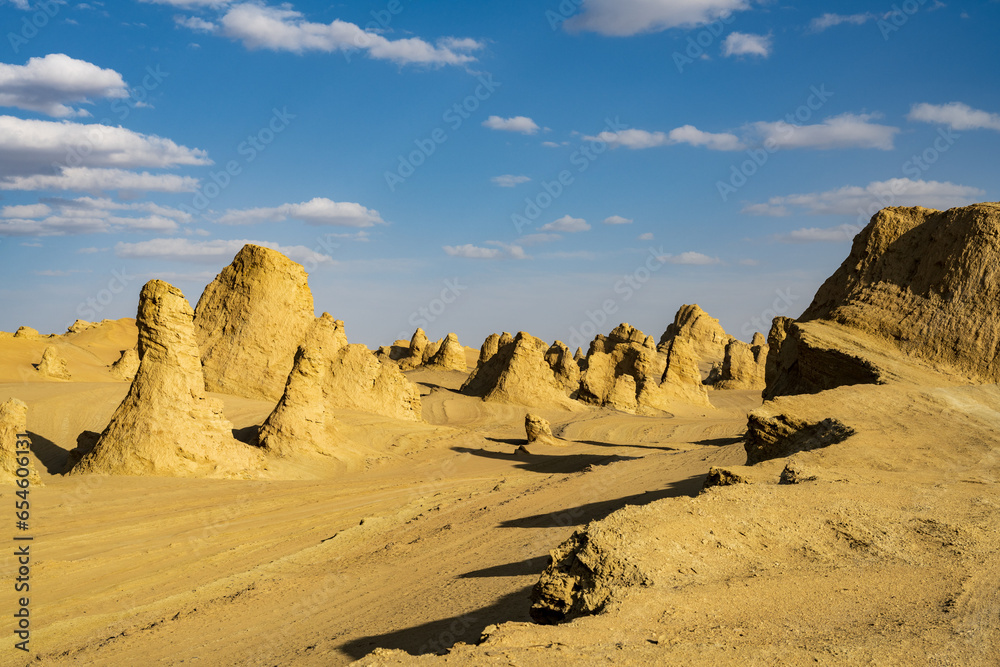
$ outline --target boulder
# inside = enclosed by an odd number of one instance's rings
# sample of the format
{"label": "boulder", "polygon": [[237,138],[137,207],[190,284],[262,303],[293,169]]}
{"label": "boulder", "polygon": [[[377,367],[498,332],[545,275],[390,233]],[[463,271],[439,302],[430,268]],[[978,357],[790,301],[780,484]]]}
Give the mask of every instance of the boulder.
{"label": "boulder", "polygon": [[560,444],[553,435],[549,422],[543,418],[534,414],[528,413],[525,417],[525,426],[527,441],[529,445],[538,443],[549,445],[558,445]]}
{"label": "boulder", "polygon": [[308,286],[307,275],[302,266],[274,250],[248,244],[241,249],[232,262],[206,288],[195,309],[195,328],[208,391],[276,401],[281,395],[298,346],[315,317],[313,299]]}
{"label": "boulder", "polygon": [[20,326],[14,334],[14,338],[21,338],[25,339],[34,340],[44,338],[37,330],[27,326]]}
{"label": "boulder", "polygon": [[180,290],[162,281],[152,280],[141,290],[137,315],[139,367],[128,392],[94,447],[72,470],[72,474],[90,473],[120,475],[241,477],[258,468],[262,460],[259,451],[233,439],[233,425],[223,417],[221,401],[206,396],[204,377],[196,343],[192,309]]}

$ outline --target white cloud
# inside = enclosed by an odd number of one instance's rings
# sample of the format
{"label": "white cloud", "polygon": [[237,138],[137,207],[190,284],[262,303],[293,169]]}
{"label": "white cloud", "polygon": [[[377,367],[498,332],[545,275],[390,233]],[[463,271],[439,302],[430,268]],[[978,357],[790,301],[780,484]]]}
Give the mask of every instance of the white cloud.
{"label": "white cloud", "polygon": [[0,64],[0,106],[18,108],[42,113],[55,117],[88,116],[89,112],[68,106],[72,103],[86,103],[92,98],[124,98],[128,96],[126,85],[120,74],[112,69],[103,69],[86,61],[74,59],[64,54],[58,53],[29,59],[26,65]]}
{"label": "white cloud", "polygon": [[847,24],[861,25],[876,18],[872,13],[864,13],[849,15],[843,15],[832,13],[826,13],[821,16],[813,19],[810,23],[810,30],[817,33],[838,25],[849,23]]}
{"label": "white cloud", "polygon": [[603,221],[603,224],[612,225],[619,225],[630,224],[634,222],[633,219],[624,218],[623,216],[614,215],[607,218]]}
{"label": "white cloud", "polygon": [[315,198],[307,202],[294,204],[288,203],[277,207],[236,210],[228,210],[216,221],[220,224],[236,225],[283,222],[289,218],[302,221],[312,225],[321,225],[363,228],[385,223],[378,212],[353,202],[336,202],[326,198]]}
{"label": "white cloud", "polygon": [[541,145],[545,147],[554,148],[558,148],[567,145],[568,142],[564,142],[561,144],[556,142],[548,141],[544,141]]}
{"label": "white cloud", "polygon": [[823,120],[820,124],[808,125],[794,125],[784,121],[772,122],[755,122],[746,127],[752,136],[763,145],[777,149],[811,148],[816,149],[865,148],[887,150],[892,150],[895,135],[899,132],[898,128],[870,122],[878,115],[870,114],[854,114],[846,113]]}
{"label": "white cloud", "polygon": [[721,264],[721,260],[717,257],[711,257],[702,253],[690,251],[675,255],[667,255],[659,257],[660,260],[670,264],[683,265],[696,265],[700,266]]}
{"label": "white cloud", "polygon": [[529,177],[521,175],[502,175],[491,178],[491,181],[496,185],[500,187],[511,188],[515,187],[520,184],[532,181]]}
{"label": "white cloud", "polygon": [[838,242],[849,242],[861,231],[862,227],[858,225],[844,224],[835,227],[827,228],[805,228],[794,230],[788,233],[776,235],[773,240],[788,243]]}
{"label": "white cloud", "polygon": [[467,244],[459,246],[443,246],[443,250],[450,256],[472,259],[527,259],[527,256],[520,245],[491,241],[486,244],[496,246],[488,248]]}
{"label": "white cloud", "polygon": [[52,236],[137,231],[174,232],[180,224],[190,222],[191,215],[183,211],[150,202],[121,202],[108,199],[82,197],[75,199],[48,199],[33,205],[6,206],[0,214],[0,236]]}
{"label": "white cloud", "polygon": [[49,214],[53,211],[49,206],[40,203],[29,205],[14,205],[4,206],[0,213],[0,217],[5,218],[25,218],[29,219],[42,217]]}
{"label": "white cloud", "polygon": [[140,167],[166,168],[181,165],[201,165],[212,164],[204,150],[187,148],[163,137],[138,133],[124,128],[95,124],[83,124],[67,121],[28,120],[10,116],[0,116],[0,175],[35,173],[51,173],[51,164],[67,164],[72,161],[74,166],[123,168]]}
{"label": "white cloud", "polygon": [[746,0],[583,0],[582,12],[566,21],[563,25],[570,31],[590,31],[610,36],[628,36],[640,33],[660,31],[676,27],[696,27],[727,16],[733,12],[749,9],[750,3]]}
{"label": "white cloud", "polygon": [[359,49],[364,51],[372,58],[392,61],[399,64],[460,65],[477,60],[469,53],[482,47],[476,40],[447,38],[433,45],[419,38],[408,38],[392,41],[377,33],[366,31],[352,23],[336,20],[328,24],[305,21],[302,13],[292,9],[286,3],[278,8],[252,3],[244,3],[231,6],[219,21],[224,35],[242,42],[246,48],[301,53],[309,51],[335,52]]}
{"label": "white cloud", "polygon": [[148,172],[140,173],[118,169],[79,168],[62,168],[58,174],[13,175],[0,177],[0,190],[20,190],[24,191],[61,190],[88,192],[103,192],[115,190],[133,192],[168,192],[175,193],[196,191],[199,183],[196,178],[169,174],[152,174]]}
{"label": "white cloud", "polygon": [[946,209],[980,201],[985,194],[983,190],[974,187],[958,185],[948,182],[913,180],[906,178],[898,178],[880,182],[873,182],[865,186],[848,186],[828,191],[773,197],[763,204],[752,204],[744,207],[743,212],[748,214],[777,216],[788,215],[793,209],[809,214],[832,215],[856,215],[869,216],[881,208],[889,206],[921,206],[938,209]]}
{"label": "white cloud", "polygon": [[595,136],[585,136],[584,140],[605,142],[612,148],[624,147],[634,150],[638,150],[683,143],[695,146],[704,146],[711,150],[733,151],[747,148],[735,135],[727,133],[720,133],[716,134],[702,131],[690,125],[686,125],[667,132],[653,132],[637,129],[629,129],[616,132],[605,131]]}
{"label": "white cloud", "polygon": [[732,32],[726,38],[723,43],[723,55],[728,57],[746,55],[752,55],[767,58],[771,54],[772,48],[772,40],[770,35],[759,35],[736,32]]}
{"label": "white cloud", "polygon": [[188,17],[176,16],[174,18],[176,24],[194,31],[211,33],[216,31],[218,26],[211,22],[195,16]]}
{"label": "white cloud", "polygon": [[952,102],[944,105],[934,105],[926,103],[915,104],[907,116],[908,120],[944,124],[955,130],[990,129],[1000,131],[1000,114],[992,113],[975,109],[963,103],[957,102]]}
{"label": "white cloud", "polygon": [[517,116],[504,119],[499,116],[493,115],[482,123],[483,126],[493,130],[517,132],[528,135],[535,134],[540,128],[532,119],[524,116]]}
{"label": "white cloud", "polygon": [[695,146],[704,146],[710,150],[727,151],[737,151],[747,148],[735,135],[727,133],[712,133],[702,131],[691,125],[686,125],[670,131],[669,138],[672,143],[685,143]]}
{"label": "white cloud", "polygon": [[641,234],[636,238],[639,240],[645,241],[649,241],[654,240],[654,234],[652,233],[647,233],[649,232]]}
{"label": "white cloud", "polygon": [[737,263],[742,266],[755,267],[760,265],[759,261],[755,259],[751,259],[740,259]]}
{"label": "white cloud", "polygon": [[231,260],[244,245],[253,244],[277,250],[291,259],[300,263],[333,264],[333,258],[303,246],[282,246],[276,243],[252,240],[226,240],[194,241],[184,238],[160,238],[136,243],[117,242],[114,249],[116,256],[123,258],[199,261],[209,261],[216,263]]}
{"label": "white cloud", "polygon": [[552,222],[546,224],[540,227],[538,231],[545,232],[564,232],[573,233],[587,231],[592,228],[583,218],[574,218],[567,215]]}

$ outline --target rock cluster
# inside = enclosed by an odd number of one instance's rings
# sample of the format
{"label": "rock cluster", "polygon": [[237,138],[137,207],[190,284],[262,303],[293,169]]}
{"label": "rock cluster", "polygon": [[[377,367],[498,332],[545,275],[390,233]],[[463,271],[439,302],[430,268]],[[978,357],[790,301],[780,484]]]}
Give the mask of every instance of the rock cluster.
{"label": "rock cluster", "polygon": [[715,389],[724,390],[763,390],[765,386],[766,365],[769,348],[766,341],[760,333],[756,333],[753,340],[750,344],[737,340],[732,340],[726,347],[724,360],[720,366],[717,378],[714,382],[709,382]]}
{"label": "rock cluster", "polygon": [[94,447],[73,469],[73,474],[88,473],[127,475],[196,476],[238,476],[258,467],[261,461],[260,452],[232,438],[233,425],[222,416],[222,402],[205,396],[205,382],[195,338],[192,309],[180,290],[162,281],[152,280],[141,291],[137,316],[139,367],[128,392]]}
{"label": "rock cluster", "polygon": [[496,352],[491,351],[493,336],[487,339],[481,351],[479,364],[461,388],[462,393],[496,402],[530,406],[541,405],[548,407],[559,407],[570,410],[580,409],[580,404],[570,398],[571,390],[575,388],[569,378],[572,372],[563,361],[568,358],[568,348],[559,344],[550,347],[543,341],[524,332],[520,332],[507,343],[502,336],[496,338],[497,347]]}
{"label": "rock cluster", "polygon": [[423,329],[419,327],[407,345],[404,341],[398,341],[392,346],[384,346],[375,353],[380,360],[390,360],[396,362],[402,370],[407,371],[425,367],[441,370],[455,370],[465,372],[467,368],[465,350],[454,333],[449,333],[447,337],[435,342],[428,339]]}
{"label": "rock cluster", "polygon": [[281,395],[298,346],[315,317],[313,301],[304,268],[275,250],[248,244],[241,249],[232,262],[207,287],[196,305],[194,322],[208,391],[225,393],[258,399],[277,400]]}
{"label": "rock cluster", "polygon": [[696,359],[684,335],[672,336],[661,352],[654,347],[652,338],[626,323],[620,325],[606,337],[600,335],[595,338],[582,365],[585,369],[581,378],[579,396],[582,401],[595,405],[611,407],[632,414],[653,414],[671,409],[677,402],[710,407],[707,391],[703,385]]}

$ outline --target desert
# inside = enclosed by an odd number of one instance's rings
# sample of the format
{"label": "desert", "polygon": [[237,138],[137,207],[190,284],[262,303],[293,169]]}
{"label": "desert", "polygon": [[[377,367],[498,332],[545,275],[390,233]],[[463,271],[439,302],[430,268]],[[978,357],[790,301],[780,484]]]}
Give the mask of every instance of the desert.
{"label": "desert", "polygon": [[[489,336],[480,351],[462,347],[453,333],[433,344],[420,329],[400,352],[349,344],[349,326],[325,313],[300,330],[297,347],[252,346],[199,332],[199,313],[179,290],[157,279],[142,287],[136,319],[75,324],[65,335],[4,335],[2,396],[4,499],[16,489],[15,435],[26,432],[32,443],[31,476],[38,542],[47,545],[32,569],[41,592],[33,601],[32,641],[46,647],[32,663],[57,665],[198,660],[211,664],[475,664],[851,662],[994,664],[997,657],[997,534],[1000,398],[995,382],[1000,204],[982,204],[944,211],[920,208],[883,209],[858,236],[850,255],[799,319],[776,318],[766,340],[737,341],[697,305],[683,305],[659,342],[625,323],[596,338],[581,359],[524,332]],[[274,321],[293,322],[302,310],[270,289],[291,261],[272,250],[247,245],[219,275],[252,287],[242,295]],[[134,378],[121,377],[122,358],[133,349],[139,358]],[[266,370],[289,368],[280,400]],[[218,278],[205,294],[231,305]],[[244,356],[220,365],[231,345]],[[239,394],[207,389],[239,384]],[[297,288],[311,301],[304,272]],[[197,641],[179,650],[181,636]]]}
{"label": "desert", "polygon": [[774,3],[757,0],[549,0],[310,3],[299,0],[0,0],[0,559],[0,667],[772,666],[1000,666],[1000,97],[1000,2]]}

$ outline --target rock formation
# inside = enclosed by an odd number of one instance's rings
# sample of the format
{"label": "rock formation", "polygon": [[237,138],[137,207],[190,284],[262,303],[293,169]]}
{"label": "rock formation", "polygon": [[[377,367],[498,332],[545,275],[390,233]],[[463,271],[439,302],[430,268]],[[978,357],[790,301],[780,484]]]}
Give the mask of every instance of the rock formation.
{"label": "rock formation", "polygon": [[593,342],[583,365],[585,369],[581,377],[579,397],[582,401],[595,405],[611,407],[627,413],[651,414],[672,409],[678,402],[706,407],[710,406],[706,390],[702,385],[696,359],[684,335],[672,337],[661,355],[651,344],[650,337],[627,324],[621,324],[606,337],[598,335]]}
{"label": "rock formation", "polygon": [[475,369],[461,389],[462,393],[497,402],[531,406],[560,407],[571,410],[581,408],[578,403],[570,399],[567,391],[557,373],[545,359],[550,347],[545,342],[521,331],[511,342],[504,342],[504,336],[499,339],[498,351]]}
{"label": "rock formation", "polygon": [[672,324],[667,327],[659,342],[659,349],[665,352],[671,340],[678,336],[683,336],[687,338],[695,354],[706,361],[719,361],[725,356],[725,347],[733,338],[722,328],[717,319],[711,317],[697,305],[683,305],[678,311]]}
{"label": "rock formation", "polygon": [[59,354],[57,350],[54,346],[47,346],[44,350],[40,362],[36,367],[39,374],[47,378],[54,379],[69,380],[71,377],[67,367],[66,362]]}
{"label": "rock formation", "polygon": [[0,484],[14,484],[20,477],[16,474],[19,467],[27,468],[30,472],[25,478],[32,485],[40,485],[40,478],[29,457],[28,466],[18,466],[18,460],[17,451],[22,448],[18,446],[18,435],[27,433],[27,404],[15,398],[11,398],[0,405]]}
{"label": "rock formation", "polygon": [[724,362],[720,365],[717,378],[711,378],[704,383],[713,385],[715,389],[724,390],[763,390],[765,386],[765,375],[768,347],[762,336],[758,333],[754,337],[753,343],[749,344],[738,340],[732,340],[726,347]]}
{"label": "rock formation", "polygon": [[277,400],[281,395],[298,346],[315,317],[312,297],[304,268],[275,250],[247,244],[205,290],[195,308],[195,327],[208,391],[227,393],[252,398]]}
{"label": "rock formation", "polygon": [[257,434],[259,445],[269,453],[280,457],[300,452],[313,452],[336,456],[338,445],[342,439],[339,434],[330,394],[332,384],[333,360],[341,350],[348,345],[342,322],[333,320],[331,316],[325,313],[314,321],[298,350],[282,397]]}
{"label": "rock formation", "polygon": [[464,347],[460,343],[457,335],[453,333],[449,333],[447,337],[443,340],[435,353],[429,359],[425,365],[436,369],[466,371],[467,367]]}
{"label": "rock formation", "polygon": [[[994,362],[1000,352],[1000,317],[996,316],[995,305],[1000,297],[1000,203],[987,203],[941,211],[919,207],[882,209],[855,239],[850,256],[818,291],[812,303],[795,324],[783,322],[784,330],[772,334],[798,348],[795,354],[780,346],[775,361],[790,378],[780,393],[806,393],[836,383],[837,379],[817,377],[810,363],[810,344],[805,340],[814,322],[837,324],[891,346],[934,367],[952,372],[975,383],[996,383],[1000,378],[1000,365]],[[854,383],[858,376],[871,376],[870,369],[856,363],[852,372],[846,372],[845,381]]]}
{"label": "rock formation", "polygon": [[90,473],[128,475],[195,476],[231,477],[243,475],[259,466],[262,457],[258,451],[235,440],[232,435],[232,426],[222,414],[222,402],[205,396],[205,383],[196,343],[191,306],[178,289],[162,281],[152,280],[141,290],[137,315],[139,367],[128,393],[117,409],[94,447],[73,469],[72,474]]}
{"label": "rock formation", "polygon": [[553,435],[549,422],[543,418],[534,414],[528,413],[525,417],[525,426],[527,441],[529,445],[537,443],[548,445],[561,445]]}
{"label": "rock formation", "polygon": [[405,377],[395,362],[378,358],[363,345],[352,345],[348,343],[343,324],[326,313],[315,319],[297,353],[282,398],[261,429],[258,438],[265,450],[284,456],[293,451],[311,451],[336,456],[343,453],[344,439],[337,435],[336,410],[343,409],[371,413],[402,420],[421,421],[421,408],[418,388]]}
{"label": "rock formation", "polygon": [[110,371],[111,375],[120,380],[130,381],[134,378],[139,366],[139,357],[137,348],[130,348],[132,349],[123,350],[119,359],[114,362],[110,367]]}
{"label": "rock formation", "polygon": [[557,382],[574,398],[579,388],[581,373],[579,364],[571,355],[569,348],[560,341],[555,341],[545,354],[545,360],[554,373]]}
{"label": "rock formation", "polygon": [[20,326],[14,334],[14,338],[22,338],[32,340],[42,339],[43,337],[37,330],[27,326]]}
{"label": "rock formation", "polygon": [[97,326],[96,323],[92,323],[81,319],[77,319],[67,330],[66,334],[72,334],[81,332],[91,328]]}

